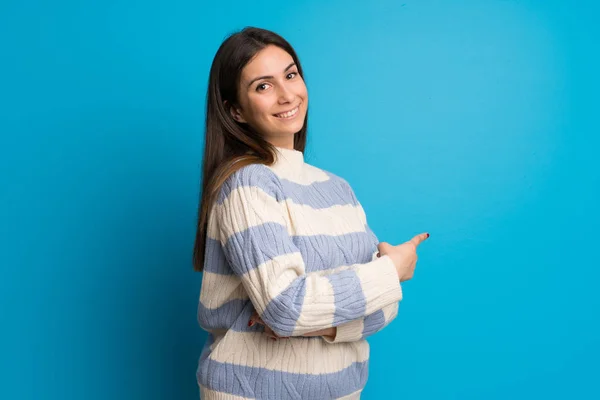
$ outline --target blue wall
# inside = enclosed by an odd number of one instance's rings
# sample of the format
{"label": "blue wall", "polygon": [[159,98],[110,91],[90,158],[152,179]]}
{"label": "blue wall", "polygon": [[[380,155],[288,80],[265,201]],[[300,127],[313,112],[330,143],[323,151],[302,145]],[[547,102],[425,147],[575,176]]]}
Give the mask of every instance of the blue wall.
{"label": "blue wall", "polygon": [[397,244],[424,230],[433,236],[422,246],[415,280],[404,284],[405,296],[396,322],[371,340],[372,364],[364,399],[470,399],[589,398],[600,396],[598,384],[600,347],[598,284],[600,265],[598,249],[600,184],[598,94],[600,89],[597,15],[600,8],[592,2],[526,1],[385,1],[225,2],[221,5],[184,1],[41,2],[4,1],[0,7],[0,230],[1,268],[0,399],[196,399],[195,367],[205,336],[194,319],[201,276],[191,271],[191,252],[195,230],[205,91],[211,60],[225,34],[250,24],[278,31],[295,46],[304,65],[311,103],[307,161],[345,177],[353,186],[379,239]]}

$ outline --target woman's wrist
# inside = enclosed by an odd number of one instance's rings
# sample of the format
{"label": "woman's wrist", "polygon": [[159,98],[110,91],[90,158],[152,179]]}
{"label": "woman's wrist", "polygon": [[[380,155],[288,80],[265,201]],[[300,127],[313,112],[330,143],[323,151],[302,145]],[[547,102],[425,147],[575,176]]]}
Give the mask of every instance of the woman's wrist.
{"label": "woman's wrist", "polygon": [[308,337],[319,336],[329,336],[335,338],[337,332],[337,328],[335,327],[329,327],[331,328],[327,328],[320,330],[306,333],[306,334],[302,335]]}
{"label": "woman's wrist", "polygon": [[321,336],[325,336],[327,337],[331,340],[334,340],[336,336],[337,332],[337,327],[333,327],[326,329],[327,332]]}

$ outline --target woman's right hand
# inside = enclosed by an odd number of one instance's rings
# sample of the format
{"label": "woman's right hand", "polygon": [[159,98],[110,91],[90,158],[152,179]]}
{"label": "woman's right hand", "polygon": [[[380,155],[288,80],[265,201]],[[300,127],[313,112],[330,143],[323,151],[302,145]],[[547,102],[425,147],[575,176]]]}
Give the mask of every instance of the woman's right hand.
{"label": "woman's right hand", "polygon": [[390,245],[389,243],[383,242],[379,243],[378,248],[379,252],[378,256],[386,255],[390,257],[395,265],[398,276],[400,282],[408,280],[413,277],[418,257],[416,251],[418,246],[429,237],[429,233],[424,233],[417,235],[410,240],[402,244],[395,246]]}

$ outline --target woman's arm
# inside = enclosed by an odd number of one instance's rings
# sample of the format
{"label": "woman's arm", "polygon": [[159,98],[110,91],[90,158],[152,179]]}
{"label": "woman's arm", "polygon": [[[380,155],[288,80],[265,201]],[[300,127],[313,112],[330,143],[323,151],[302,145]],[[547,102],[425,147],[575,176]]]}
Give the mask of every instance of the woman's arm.
{"label": "woman's arm", "polygon": [[324,338],[327,342],[332,343],[350,342],[360,340],[373,335],[386,327],[398,314],[399,303],[396,302],[385,307],[368,316],[356,320],[339,326],[337,327],[336,334],[331,337],[324,336]]}
{"label": "woman's arm", "polygon": [[[286,339],[290,336],[283,337],[279,336],[267,325],[262,320],[258,315],[258,313],[254,312],[250,319],[250,327],[256,323],[264,326],[264,333],[268,336],[277,339]],[[330,340],[334,340],[336,336],[337,327],[331,327],[320,330],[311,332],[304,333],[301,337],[308,337],[323,336]]]}
{"label": "woman's arm", "polygon": [[[399,306],[399,302],[395,302],[365,317],[333,327],[306,333],[301,336],[307,337],[322,336],[329,343],[337,343],[361,340],[381,331],[395,319],[398,313]],[[280,337],[271,330],[262,320],[256,312],[250,318],[252,324],[257,323],[265,326],[265,335],[274,338],[280,338],[284,339],[289,337]],[[372,261],[376,260],[379,256],[378,246],[379,242],[377,237],[366,223],[364,227],[373,241],[375,250],[372,255]],[[352,189],[348,184],[348,189],[355,205],[359,208],[366,222],[366,216]]]}
{"label": "woman's arm", "polygon": [[[398,314],[399,303],[394,303],[366,317],[337,326],[316,331],[306,333],[300,336],[308,337],[321,336],[329,343],[336,343],[356,341],[371,336],[385,328]],[[280,338],[284,339],[289,337],[280,337],[269,328],[260,318],[256,312],[251,318],[252,324],[257,323],[263,325],[265,330],[264,333],[273,338]]]}
{"label": "woman's arm", "polygon": [[[366,316],[400,300],[402,293],[395,265],[388,255],[367,263],[352,265],[346,269],[326,275],[306,273],[304,261],[299,250],[288,234],[286,221],[289,217],[284,202],[285,198],[278,179],[268,167],[261,165],[252,165],[241,169],[231,176],[223,186],[220,198],[211,213],[218,223],[208,225],[214,228],[208,232],[209,237],[218,239],[221,243],[228,262],[235,274],[239,276],[253,304],[263,321],[279,336],[298,336],[347,323]],[[335,311],[335,323],[332,316]]]}
{"label": "woman's arm", "polygon": [[[360,340],[373,335],[382,330],[394,320],[398,314],[399,302],[394,302],[371,314],[343,324],[338,326],[334,335],[323,337],[327,342],[332,343],[348,342]],[[376,260],[379,256],[378,245],[380,241],[368,224],[366,214],[362,206],[349,183],[344,180],[345,185],[347,192],[353,203],[362,215],[362,218],[365,222],[365,229],[373,241],[374,251],[372,255],[372,261]]]}

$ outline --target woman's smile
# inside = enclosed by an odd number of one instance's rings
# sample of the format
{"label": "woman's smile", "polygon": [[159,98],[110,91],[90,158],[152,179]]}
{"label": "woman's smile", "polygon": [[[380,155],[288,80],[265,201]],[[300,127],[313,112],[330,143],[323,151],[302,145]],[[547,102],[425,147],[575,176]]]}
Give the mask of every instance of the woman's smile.
{"label": "woman's smile", "polygon": [[278,114],[274,114],[275,117],[282,120],[289,120],[293,119],[298,115],[299,105],[297,106],[291,110],[283,113]]}

